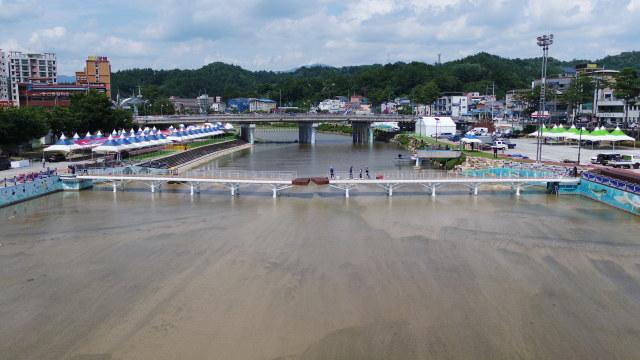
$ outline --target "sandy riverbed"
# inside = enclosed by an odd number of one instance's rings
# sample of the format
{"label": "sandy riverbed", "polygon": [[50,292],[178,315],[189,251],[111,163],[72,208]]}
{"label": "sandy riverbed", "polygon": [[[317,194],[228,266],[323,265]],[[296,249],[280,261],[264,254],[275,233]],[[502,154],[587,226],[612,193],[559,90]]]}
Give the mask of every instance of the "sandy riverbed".
{"label": "sandy riverbed", "polygon": [[151,195],[147,189],[133,187],[113,195],[107,188],[79,193],[60,193],[0,210],[0,265],[0,353],[3,359],[435,359],[447,358],[478,359],[572,359],[635,358],[640,352],[640,218],[579,197],[524,194],[519,198],[506,192],[486,192],[476,197],[464,191],[444,191],[433,199],[417,189],[403,189],[390,198],[371,188],[359,188],[346,200],[340,192],[321,187],[297,188],[274,200],[267,189],[248,188],[232,199],[224,189],[208,188],[192,198],[184,187],[170,186],[161,194]]}

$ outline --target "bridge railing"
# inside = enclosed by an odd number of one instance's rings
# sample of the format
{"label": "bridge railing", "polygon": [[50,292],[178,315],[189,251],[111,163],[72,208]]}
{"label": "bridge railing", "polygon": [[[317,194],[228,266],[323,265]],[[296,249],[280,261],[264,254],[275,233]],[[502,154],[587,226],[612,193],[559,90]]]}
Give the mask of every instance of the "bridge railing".
{"label": "bridge railing", "polygon": [[[502,170],[504,171],[477,170],[473,173],[434,171],[411,172],[389,171],[388,172],[382,171],[370,171],[368,179],[365,170],[360,175],[359,170],[352,173],[345,171],[334,172],[334,180],[341,180],[353,179],[357,180],[376,179],[393,180],[447,180],[458,179],[470,181],[474,179],[494,179],[497,181],[508,181],[515,178],[524,179],[559,179],[567,176],[562,174],[551,172],[533,172],[524,176],[516,171]],[[330,172],[327,176],[331,179]]]}
{"label": "bridge railing", "polygon": [[[191,170],[180,173],[176,170],[169,170],[142,168],[134,168],[124,167],[122,168],[100,169],[94,169],[88,170],[87,175],[111,177],[115,176],[130,177],[140,177],[138,176],[163,178],[174,177],[194,179],[224,179],[247,180],[292,180],[297,178],[297,172],[293,171],[259,171],[227,170]],[[83,174],[78,174],[78,176],[83,176]]]}
{"label": "bridge railing", "polygon": [[190,177],[194,177],[218,179],[231,179],[254,180],[292,180],[297,178],[297,171],[256,171],[234,170],[189,170],[182,174],[185,176]]}

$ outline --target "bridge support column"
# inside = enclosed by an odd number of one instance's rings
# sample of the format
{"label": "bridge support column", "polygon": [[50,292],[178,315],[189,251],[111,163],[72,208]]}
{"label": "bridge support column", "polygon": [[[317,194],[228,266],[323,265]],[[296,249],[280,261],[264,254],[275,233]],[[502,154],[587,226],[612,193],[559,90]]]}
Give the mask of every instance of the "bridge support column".
{"label": "bridge support column", "polygon": [[308,123],[298,122],[299,130],[299,143],[305,143],[316,144],[316,129],[319,124],[317,123]]}
{"label": "bridge support column", "polygon": [[200,185],[202,185],[198,182],[197,184],[196,182],[196,193],[199,194],[200,194]]}
{"label": "bridge support column", "polygon": [[516,195],[519,196],[520,194],[520,184],[518,181],[516,189]]}
{"label": "bridge support column", "polygon": [[345,184],[345,197],[347,197],[348,199],[349,195],[349,184]]}
{"label": "bridge support column", "polygon": [[479,187],[478,185],[480,184],[476,183],[474,185],[474,195],[476,195],[477,197],[478,191],[478,187]]}
{"label": "bridge support column", "polygon": [[432,184],[431,188],[432,192],[431,196],[432,194],[432,196],[436,196],[436,184]]}
{"label": "bridge support column", "polygon": [[374,124],[367,122],[368,123],[360,122],[352,122],[353,142],[373,143],[374,137]]}
{"label": "bridge support column", "polygon": [[150,188],[152,193],[155,193],[155,181],[151,181]]}
{"label": "bridge support column", "polygon": [[192,182],[190,182],[190,195],[194,195],[194,183]]}
{"label": "bridge support column", "polygon": [[254,132],[256,125],[252,123],[244,123],[242,124],[241,125],[241,138],[249,143],[253,145],[254,143]]}
{"label": "bridge support column", "polygon": [[116,181],[114,180],[112,180],[113,190],[114,193],[117,192],[117,188]]}
{"label": "bridge support column", "polygon": [[120,188],[123,192],[124,191],[124,187],[125,183],[122,179],[121,181],[120,184]]}

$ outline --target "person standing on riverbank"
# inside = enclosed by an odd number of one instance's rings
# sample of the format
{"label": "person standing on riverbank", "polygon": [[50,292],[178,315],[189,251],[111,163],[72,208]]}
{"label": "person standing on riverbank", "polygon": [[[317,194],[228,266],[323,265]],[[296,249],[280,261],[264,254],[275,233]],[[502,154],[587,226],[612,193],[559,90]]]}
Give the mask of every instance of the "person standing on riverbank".
{"label": "person standing on riverbank", "polygon": [[331,179],[334,179],[334,170],[332,166],[330,169],[330,175]]}
{"label": "person standing on riverbank", "polygon": [[359,178],[362,179],[362,173],[363,175],[362,169],[363,168],[359,168]]}

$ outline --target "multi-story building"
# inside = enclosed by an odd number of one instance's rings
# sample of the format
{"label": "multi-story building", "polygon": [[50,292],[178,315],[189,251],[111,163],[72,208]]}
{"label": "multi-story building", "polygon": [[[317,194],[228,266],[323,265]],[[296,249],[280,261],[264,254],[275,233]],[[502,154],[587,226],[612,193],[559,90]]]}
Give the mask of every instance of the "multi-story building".
{"label": "multi-story building", "polygon": [[9,99],[8,96],[7,80],[6,65],[5,53],[0,48],[0,105],[8,102]]}
{"label": "multi-story building", "polygon": [[[17,96],[15,102],[17,102],[17,106],[21,105],[32,106],[41,106],[47,108],[51,108],[55,106],[65,107],[70,105],[70,100],[69,95],[75,93],[86,92],[90,89],[82,85],[60,85],[36,84],[18,83],[17,86]],[[101,92],[105,92],[104,87],[92,86],[91,89],[95,89]]]}
{"label": "multi-story building", "polygon": [[229,110],[236,110],[239,112],[249,111],[250,109],[250,103],[252,99],[248,99],[244,98],[245,99],[231,99],[227,101]]}
{"label": "multi-story building", "polygon": [[528,92],[532,89],[513,89],[515,90],[510,90],[506,92],[505,101],[505,106],[506,108],[505,113],[506,117],[513,118],[520,118],[523,111],[526,107],[524,102],[515,100],[516,94],[523,92]]}
{"label": "multi-story building", "polygon": [[43,53],[45,54],[31,53],[24,54],[21,52],[11,51],[7,57],[6,62],[6,68],[8,72],[7,83],[8,81],[9,100],[13,101],[15,105],[20,106],[20,101],[18,91],[18,84],[47,85],[57,85],[57,60],[54,53]]}
{"label": "multi-story building", "polygon": [[442,97],[437,99],[435,105],[435,111],[439,113],[449,115],[453,117],[459,117],[467,114],[468,110],[468,97],[465,93],[459,92],[445,92]]}
{"label": "multi-story building", "polygon": [[[625,102],[616,98],[613,89],[608,88],[598,89],[595,94],[595,117],[601,124],[612,123],[619,123],[624,121],[625,113]],[[616,70],[599,70],[588,73],[597,81],[601,79],[610,82],[615,82],[615,74],[619,72]],[[638,123],[640,112],[637,105],[630,105],[627,114],[629,123]],[[592,107],[589,109],[583,109],[582,114],[594,112]]]}
{"label": "multi-story building", "polygon": [[258,111],[270,112],[276,108],[276,103],[274,100],[266,99],[250,99],[250,107],[249,111],[253,112]]}
{"label": "multi-story building", "polygon": [[83,71],[75,73],[76,79],[76,85],[82,85],[91,88],[102,89],[110,99],[111,97],[111,89],[110,85],[111,79],[110,77],[111,73],[111,68],[107,57],[99,56],[89,56]]}

